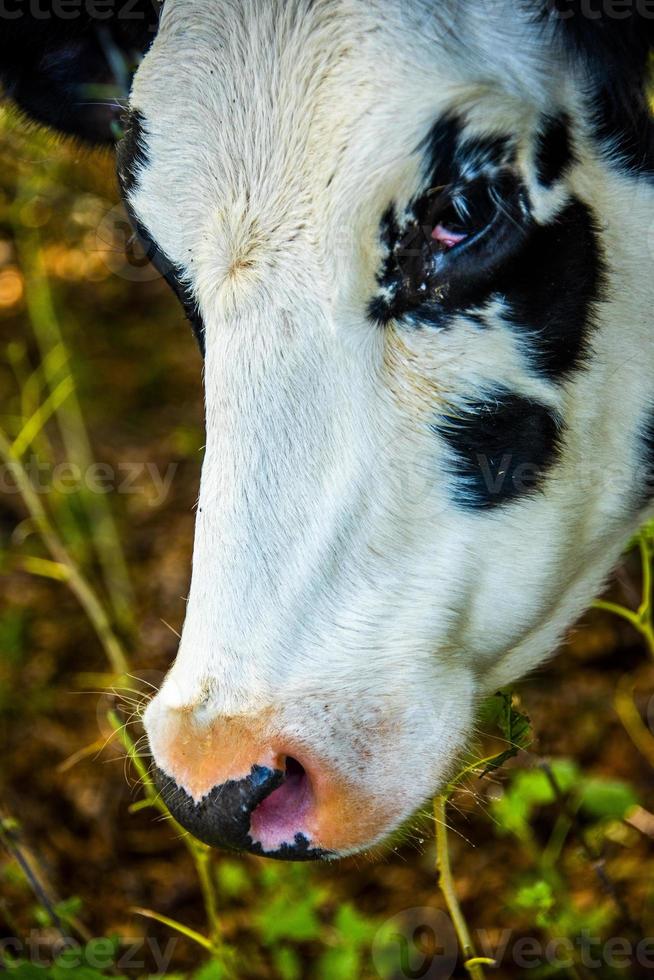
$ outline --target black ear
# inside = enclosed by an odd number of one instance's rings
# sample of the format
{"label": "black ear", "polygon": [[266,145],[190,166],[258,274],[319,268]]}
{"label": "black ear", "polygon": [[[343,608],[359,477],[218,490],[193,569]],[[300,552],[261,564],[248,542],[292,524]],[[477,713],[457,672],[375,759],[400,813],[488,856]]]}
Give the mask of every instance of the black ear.
{"label": "black ear", "polygon": [[4,0],[0,6],[0,80],[5,92],[24,112],[37,121],[92,142],[110,142],[115,138],[124,102],[127,98],[132,75],[155,36],[161,4],[158,0],[50,0]]}

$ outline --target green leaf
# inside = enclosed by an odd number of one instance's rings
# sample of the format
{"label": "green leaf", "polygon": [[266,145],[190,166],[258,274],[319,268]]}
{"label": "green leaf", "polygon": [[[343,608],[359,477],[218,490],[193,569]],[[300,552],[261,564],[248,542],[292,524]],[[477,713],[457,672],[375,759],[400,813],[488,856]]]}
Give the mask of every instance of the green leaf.
{"label": "green leaf", "polygon": [[75,967],[57,964],[53,967],[47,973],[48,980],[106,980],[107,976],[112,976],[114,980],[128,980],[123,976],[119,977],[84,966],[79,966]]}
{"label": "green leaf", "polygon": [[[541,768],[535,769],[513,771],[511,783],[500,798],[492,802],[493,815],[502,831],[514,834],[524,840],[529,833],[529,825],[534,809],[553,804],[556,799],[556,794],[546,772]],[[564,796],[582,781],[578,766],[570,760],[561,759],[552,763],[550,768],[558,787]]]}
{"label": "green leaf", "polygon": [[[221,978],[227,976],[223,964],[215,960],[211,960],[205,964],[197,971],[193,975],[193,980],[221,980]],[[170,980],[168,976],[166,980]]]}
{"label": "green leaf", "polygon": [[485,702],[481,712],[480,721],[489,731],[496,729],[509,744],[508,748],[486,763],[482,776],[486,775],[502,766],[509,759],[516,756],[519,751],[529,748],[533,740],[533,733],[530,720],[527,715],[521,712],[515,707],[512,693],[508,691],[499,691]]}
{"label": "green leaf", "polygon": [[273,959],[276,970],[281,980],[302,980],[303,973],[302,962],[297,952],[289,946],[282,946],[275,949],[273,953]]}
{"label": "green leaf", "polygon": [[[512,787],[512,793],[518,794],[531,806],[539,806],[550,805],[556,801],[556,794],[548,775],[543,769],[522,770],[516,774]],[[552,774],[561,794],[566,795],[579,783],[582,778],[578,767],[573,761],[562,759],[552,763],[550,767]]]}
{"label": "green leaf", "polygon": [[128,980],[124,975],[119,976],[112,972],[112,962],[107,962],[107,969],[99,969],[88,965],[86,961],[93,952],[93,947],[97,951],[97,942],[106,943],[105,953],[116,948],[114,940],[99,940],[94,943],[90,943],[86,948],[68,949],[51,966],[22,962],[13,963],[9,960],[3,963],[8,977],[14,980],[108,980]]}
{"label": "green leaf", "polygon": [[35,905],[33,909],[33,913],[35,921],[39,927],[50,927],[54,925],[50,912],[44,907],[40,905]]}
{"label": "green leaf", "polygon": [[357,948],[370,945],[379,927],[379,923],[367,918],[359,912],[352,903],[347,902],[339,907],[336,914],[334,924],[342,939],[343,944]]}
{"label": "green leaf", "polygon": [[551,885],[543,880],[538,880],[521,888],[517,891],[514,901],[516,907],[529,911],[535,915],[536,924],[545,928],[551,920],[553,911],[555,907],[555,899]]}
{"label": "green leaf", "polygon": [[22,963],[14,963],[8,962],[3,964],[6,968],[8,976],[15,980],[44,980],[45,976],[46,967],[37,966],[33,964],[21,962]]}
{"label": "green leaf", "polygon": [[302,899],[289,900],[289,896],[281,894],[271,902],[265,910],[259,915],[259,920],[262,937],[265,943],[274,944],[282,940],[289,940],[295,942],[304,942],[316,940],[320,937],[322,930],[321,924],[317,916],[314,895],[310,894]]}
{"label": "green leaf", "polygon": [[583,778],[579,767],[573,760],[565,759],[557,759],[551,763],[550,767],[552,774],[559,789],[563,795],[571,792],[580,782]]}
{"label": "green leaf", "polygon": [[525,800],[518,795],[515,796],[509,790],[491,802],[491,808],[499,833],[512,833],[521,839],[525,838],[529,831],[529,820],[531,809]]}
{"label": "green leaf", "polygon": [[92,939],[88,942],[84,951],[84,958],[87,965],[97,969],[110,970],[113,966],[119,954],[120,948],[120,940],[117,936]]}
{"label": "green leaf", "polygon": [[226,860],[221,862],[218,866],[216,874],[218,885],[221,891],[226,897],[233,898],[237,897],[248,891],[251,884],[251,880],[246,869],[243,864],[234,861]]}
{"label": "green leaf", "polygon": [[[120,948],[120,941],[118,937],[102,937],[90,941],[83,949],[77,948],[71,948],[66,950],[58,957],[52,970],[53,980],[60,980],[67,975],[75,980],[92,980],[109,975],[113,975],[113,967]],[[66,906],[72,911],[77,908],[79,900],[69,900],[58,905],[58,912],[62,906]]]}
{"label": "green leaf", "polygon": [[637,805],[639,801],[632,788],[623,782],[604,780],[600,778],[588,778],[584,781],[580,794],[581,808],[586,815],[599,819],[608,819],[621,820],[630,809]]}
{"label": "green leaf", "polygon": [[328,951],[320,958],[318,973],[320,980],[358,980],[361,976],[361,967],[360,956],[356,949],[349,947],[339,947]]}
{"label": "green leaf", "polygon": [[555,901],[551,885],[545,880],[540,879],[536,881],[521,887],[516,894],[515,903],[521,907],[531,909],[543,909],[550,910],[554,905]]}
{"label": "green leaf", "polygon": [[68,924],[73,919],[79,915],[83,907],[83,903],[80,897],[74,896],[60,902],[55,905],[54,909],[59,919]]}

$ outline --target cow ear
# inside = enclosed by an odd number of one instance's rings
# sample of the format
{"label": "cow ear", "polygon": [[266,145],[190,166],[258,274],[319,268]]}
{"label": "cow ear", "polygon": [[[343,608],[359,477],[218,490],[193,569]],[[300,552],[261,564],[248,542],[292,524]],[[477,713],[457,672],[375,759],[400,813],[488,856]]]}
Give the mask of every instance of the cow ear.
{"label": "cow ear", "polygon": [[5,94],[24,112],[34,120],[90,142],[110,143],[119,135],[120,120],[134,72],[155,36],[161,4],[155,0],[61,0],[51,3],[24,3],[20,0],[3,3],[0,30],[0,82]]}

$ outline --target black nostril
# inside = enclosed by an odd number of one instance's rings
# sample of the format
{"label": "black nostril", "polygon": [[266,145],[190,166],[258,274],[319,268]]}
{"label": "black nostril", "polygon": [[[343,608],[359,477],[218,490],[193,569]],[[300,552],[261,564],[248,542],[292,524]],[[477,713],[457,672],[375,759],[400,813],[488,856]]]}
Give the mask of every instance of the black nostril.
{"label": "black nostril", "polygon": [[[251,849],[252,841],[249,834],[251,812],[285,781],[286,775],[281,770],[255,765],[248,776],[240,780],[232,780],[215,787],[198,802],[160,769],[155,769],[154,778],[162,799],[172,815],[180,825],[198,839],[211,846],[217,846],[241,850]],[[294,764],[293,773],[297,767],[304,771],[298,762]]]}
{"label": "black nostril", "polygon": [[287,756],[285,760],[285,781],[289,783],[296,784],[300,783],[306,776],[306,772],[303,766],[297,760],[290,756]]}

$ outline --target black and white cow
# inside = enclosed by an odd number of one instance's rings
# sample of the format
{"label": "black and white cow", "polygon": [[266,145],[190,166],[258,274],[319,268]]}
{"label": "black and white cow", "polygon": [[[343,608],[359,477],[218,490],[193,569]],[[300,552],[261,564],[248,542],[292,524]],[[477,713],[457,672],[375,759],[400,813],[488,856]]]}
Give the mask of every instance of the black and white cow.
{"label": "black and white cow", "polygon": [[137,55],[145,54],[135,75],[117,161],[122,193],[136,229],[185,306],[205,353],[207,440],[198,511],[193,579],[179,656],[144,718],[165,799],[180,822],[209,843],[290,859],[342,856],[382,841],[443,783],[467,737],[479,699],[539,664],[602,587],[626,540],[654,503],[654,278],[654,153],[646,90],[654,5],[647,0],[563,0],[556,4],[510,0],[167,0],[162,8],[145,0],[80,0],[77,19],[35,17],[34,4],[4,0],[0,63],[7,92],[33,117],[88,137],[109,139],[112,116],[86,95]]}

